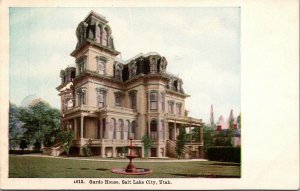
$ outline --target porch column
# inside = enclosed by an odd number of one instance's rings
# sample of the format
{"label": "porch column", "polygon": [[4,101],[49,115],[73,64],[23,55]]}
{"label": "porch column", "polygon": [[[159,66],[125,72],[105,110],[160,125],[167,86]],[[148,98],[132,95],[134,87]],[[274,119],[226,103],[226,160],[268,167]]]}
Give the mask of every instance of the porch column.
{"label": "porch column", "polygon": [[148,122],[147,120],[148,126],[147,130],[149,137],[150,135],[150,121],[148,116]]}
{"label": "porch column", "polygon": [[146,157],[145,156],[145,152],[144,154],[145,150],[144,152],[144,146],[141,147],[142,151],[142,158]]}
{"label": "porch column", "polygon": [[77,137],[77,121],[75,116],[74,121],[74,128],[75,140]]}
{"label": "porch column", "polygon": [[156,131],[157,135],[157,141],[159,145],[160,139],[160,132],[161,120],[162,119],[158,118],[157,129],[157,133]]}
{"label": "porch column", "polygon": [[174,137],[174,141],[178,140],[177,139],[177,138],[176,131],[177,133],[176,129],[177,127],[176,126],[176,122],[174,122],[173,133]]}
{"label": "porch column", "polygon": [[[105,129],[105,133],[104,138],[107,139],[108,138],[108,134],[110,127],[110,123],[108,119],[108,116],[105,121],[106,121],[105,126],[106,124]],[[103,125],[104,125],[104,124],[103,123]]]}
{"label": "porch column", "polygon": [[112,152],[113,156],[113,158],[116,158],[117,156],[117,151],[116,147],[113,147],[112,150],[113,154]]}
{"label": "porch column", "polygon": [[103,145],[101,148],[101,156],[102,158],[106,158],[105,153],[105,147]]}
{"label": "porch column", "polygon": [[192,134],[191,130],[191,126],[189,126],[189,141],[191,144],[192,140],[192,135],[191,132]]}
{"label": "porch column", "polygon": [[100,139],[103,139],[103,126],[102,121],[103,120],[99,119],[100,133]]}
{"label": "porch column", "polygon": [[83,122],[84,118],[82,115],[80,118],[80,129],[81,127],[80,132],[80,138],[83,139],[83,124],[84,120]]}

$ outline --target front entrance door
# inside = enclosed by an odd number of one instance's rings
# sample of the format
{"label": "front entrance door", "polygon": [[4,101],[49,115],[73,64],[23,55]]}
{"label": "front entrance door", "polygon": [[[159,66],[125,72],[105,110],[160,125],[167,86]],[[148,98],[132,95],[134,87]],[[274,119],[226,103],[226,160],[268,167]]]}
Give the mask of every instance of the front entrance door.
{"label": "front entrance door", "polygon": [[151,148],[151,157],[157,157],[157,155],[156,148]]}

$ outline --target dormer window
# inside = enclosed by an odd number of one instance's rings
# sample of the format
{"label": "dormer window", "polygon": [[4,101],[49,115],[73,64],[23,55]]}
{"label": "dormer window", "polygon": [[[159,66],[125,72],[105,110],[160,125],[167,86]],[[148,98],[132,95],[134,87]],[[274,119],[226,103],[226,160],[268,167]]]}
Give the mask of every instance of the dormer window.
{"label": "dormer window", "polygon": [[98,24],[96,27],[96,42],[100,44],[101,36],[101,28]]}
{"label": "dormer window", "polygon": [[150,73],[153,74],[157,73],[157,59],[155,58],[151,58],[150,61]]}
{"label": "dormer window", "polygon": [[137,67],[136,63],[132,63],[130,66],[130,76],[132,77],[136,75]]}
{"label": "dormer window", "polygon": [[119,65],[115,65],[115,78],[118,80],[122,80],[122,71],[120,66]]}
{"label": "dormer window", "polygon": [[103,31],[103,41],[102,45],[105,46],[109,45],[108,44],[108,32],[106,27]]}

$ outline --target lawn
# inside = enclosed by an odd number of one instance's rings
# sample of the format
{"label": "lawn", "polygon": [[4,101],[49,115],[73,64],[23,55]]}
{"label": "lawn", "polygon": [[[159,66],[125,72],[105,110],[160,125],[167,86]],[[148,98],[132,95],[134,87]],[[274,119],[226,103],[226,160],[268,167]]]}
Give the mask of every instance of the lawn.
{"label": "lawn", "polygon": [[114,174],[110,172],[111,168],[115,167],[119,168],[126,167],[127,163],[112,161],[107,162],[105,161],[94,161],[80,160],[56,158],[25,156],[20,155],[16,156],[12,155],[9,158],[9,177],[12,178],[123,178],[165,178],[173,178],[196,177],[210,177],[214,178],[221,177],[236,178],[240,177],[240,164],[236,163],[209,161],[174,162],[135,162],[136,167],[149,168],[153,170],[152,174],[144,175],[130,175],[130,176]]}

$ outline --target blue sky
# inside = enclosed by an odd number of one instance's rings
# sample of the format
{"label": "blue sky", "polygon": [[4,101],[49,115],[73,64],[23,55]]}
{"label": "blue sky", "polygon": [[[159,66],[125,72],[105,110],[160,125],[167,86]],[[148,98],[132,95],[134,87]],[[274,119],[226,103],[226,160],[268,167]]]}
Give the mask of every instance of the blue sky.
{"label": "blue sky", "polygon": [[191,95],[186,101],[186,106],[192,117],[202,118],[206,123],[209,119],[210,104],[214,104],[215,116],[215,122],[221,113],[226,119],[232,108],[236,117],[240,112],[240,9],[236,7],[230,8],[200,8],[194,7],[192,8],[10,8],[9,18],[10,46],[10,100],[19,106],[25,97],[31,95],[44,99],[54,107],[60,108],[60,101],[56,87],[60,84],[59,71],[69,65],[74,63],[74,58],[68,55],[74,50],[76,43],[75,30],[79,22],[83,20],[88,13],[93,10],[105,16],[111,26],[116,50],[120,51],[122,59],[126,60],[140,53],[155,51],[166,57],[168,61],[167,71],[180,76],[183,80],[183,86],[187,94]]}

